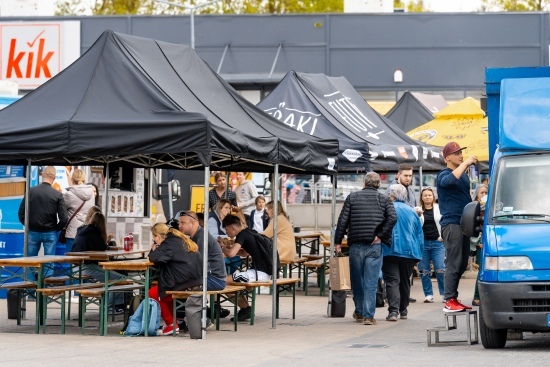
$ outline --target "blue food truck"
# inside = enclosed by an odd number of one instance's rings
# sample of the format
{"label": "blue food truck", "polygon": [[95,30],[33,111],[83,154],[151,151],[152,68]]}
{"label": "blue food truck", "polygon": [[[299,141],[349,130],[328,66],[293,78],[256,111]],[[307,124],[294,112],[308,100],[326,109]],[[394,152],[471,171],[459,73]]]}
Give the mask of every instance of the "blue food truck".
{"label": "blue food truck", "polygon": [[477,202],[469,204],[464,210],[461,224],[464,233],[469,236],[477,236],[481,230],[483,248],[479,274],[480,312],[479,324],[482,343],[485,348],[503,348],[507,342],[508,331],[527,332],[550,332],[550,116],[550,68],[487,69],[491,82],[487,84],[488,98],[490,161],[490,187],[484,214]]}

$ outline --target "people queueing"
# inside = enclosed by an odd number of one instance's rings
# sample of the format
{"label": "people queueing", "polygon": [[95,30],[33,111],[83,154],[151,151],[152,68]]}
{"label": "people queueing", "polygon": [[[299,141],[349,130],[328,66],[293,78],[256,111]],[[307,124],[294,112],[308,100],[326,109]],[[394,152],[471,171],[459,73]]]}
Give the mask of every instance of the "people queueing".
{"label": "people queueing", "polygon": [[255,200],[258,195],[256,187],[252,181],[246,179],[247,173],[245,172],[237,172],[237,177],[238,185],[235,189],[236,196],[238,205],[247,219],[250,215],[251,211],[255,208]]}
{"label": "people queueing", "polygon": [[378,192],[380,184],[380,176],[374,172],[370,172],[365,175],[363,190],[349,194],[346,199],[339,217],[334,241],[336,252],[340,252],[342,240],[347,231],[347,241],[350,248],[350,273],[355,309],[353,315],[354,319],[366,325],[376,325],[375,314],[377,285],[382,265],[382,243],[391,244],[392,231],[397,221],[396,213],[393,205],[388,197]]}
{"label": "people queueing", "polygon": [[[488,193],[488,186],[484,184],[479,184],[476,188],[474,195],[473,200],[480,202],[481,210],[484,210],[486,200],[486,196]],[[470,240],[470,250],[475,251],[476,255],[476,262],[479,266],[481,263],[481,254],[483,245],[481,239],[481,232],[478,237],[472,237]],[[479,306],[480,302],[478,285],[479,279],[479,271],[478,276],[475,283],[474,294],[472,302],[472,306]]]}
{"label": "people queueing", "polygon": [[[208,263],[207,286],[207,290],[216,291],[225,289],[226,283],[227,276],[223,253],[215,237],[209,233],[207,234],[208,242]],[[197,214],[193,211],[185,211],[180,213],[179,222],[179,230],[186,235],[187,235],[198,245],[200,254],[204,257],[204,228],[199,225]],[[223,309],[217,304],[220,313],[220,317],[224,318],[229,315],[229,310]]]}
{"label": "people queueing", "polygon": [[[281,262],[292,262],[296,256],[296,243],[295,241],[293,227],[280,201],[277,201],[278,209],[277,238],[277,247],[279,258]],[[273,238],[274,236],[274,212],[273,208],[275,203],[272,201],[267,204],[266,208],[270,221],[267,227],[263,233],[266,237]]]}
{"label": "people queueing", "polygon": [[66,252],[71,252],[73,247],[75,235],[78,228],[83,225],[87,214],[90,208],[95,205],[95,199],[92,185],[85,184],[86,180],[85,173],[80,169],[73,169],[71,177],[71,186],[68,187],[63,195],[67,209],[67,214],[69,218],[66,233]]}
{"label": "people queueing", "polygon": [[422,257],[422,253],[424,242],[424,238],[421,221],[417,213],[411,206],[406,203],[407,197],[407,190],[402,184],[394,184],[389,187],[389,198],[393,203],[397,217],[397,222],[393,228],[391,239],[391,243],[383,245],[383,259],[382,270],[386,289],[388,304],[388,312],[387,321],[397,321],[398,316],[402,319],[407,319],[411,285],[410,280],[415,265]]}
{"label": "people queueing", "polygon": [[250,218],[249,217],[248,227],[255,230],[260,233],[264,231],[267,227],[270,221],[270,219],[266,209],[266,201],[265,197],[261,196],[257,196],[255,200],[255,209],[251,211]]}
{"label": "people queueing", "polygon": [[[230,214],[223,219],[223,226],[227,234],[230,238],[234,238],[234,243],[230,244],[225,242],[220,239],[218,240],[223,252],[227,257],[242,256],[250,255],[252,262],[251,266],[245,271],[236,271],[226,279],[229,282],[241,282],[246,283],[256,281],[268,281],[270,278],[270,266],[269,259],[265,259],[262,254],[251,231],[245,230],[246,226],[239,217]],[[241,296],[238,301],[238,305],[240,309],[236,317],[238,321],[245,321],[251,318],[251,308],[246,297]]]}
{"label": "people queueing", "polygon": [[149,297],[160,302],[161,316],[166,325],[160,331],[159,335],[171,335],[174,333],[179,333],[179,327],[173,328],[173,299],[171,295],[167,295],[166,291],[171,290],[202,291],[203,273],[202,257],[198,249],[198,245],[178,230],[173,228],[169,228],[165,223],[156,223],[151,229],[154,243],[148,256],[149,260],[157,266],[159,274],[158,283],[149,290]]}
{"label": "people queueing", "polygon": [[[44,246],[44,255],[55,255],[58,232],[67,224],[68,216],[63,195],[52,187],[54,181],[56,176],[56,169],[52,166],[46,166],[42,173],[42,183],[29,189],[28,245],[28,256],[37,256],[42,245]],[[20,222],[25,226],[25,199],[23,199],[19,207],[18,216]],[[50,266],[46,266],[44,273],[45,278],[49,276],[54,272]],[[35,277],[31,271],[30,278]]]}
{"label": "people queueing", "polygon": [[460,221],[464,207],[471,202],[470,191],[470,183],[466,171],[472,164],[477,164],[477,158],[473,155],[464,160],[462,150],[467,149],[461,147],[455,142],[450,142],[445,145],[442,152],[447,168],[439,172],[436,179],[437,187],[437,193],[441,215],[441,232],[446,252],[446,267],[444,279],[444,291],[445,303],[444,312],[460,312],[471,308],[458,300],[458,288],[461,277],[467,268],[470,249],[470,239],[461,232]]}
{"label": "people queueing", "polygon": [[418,201],[414,192],[413,188],[411,187],[413,176],[413,166],[404,163],[399,165],[397,174],[396,179],[391,182],[386,190],[385,194],[389,196],[389,187],[394,184],[401,184],[406,188],[407,192],[406,203],[412,207],[416,210],[418,215],[421,215],[420,207],[418,205]]}
{"label": "people queueing", "polygon": [[227,188],[227,179],[225,174],[221,172],[217,172],[215,175],[215,180],[216,186],[209,191],[209,211],[213,210],[215,206],[220,199],[226,199],[230,201],[233,206],[237,207],[237,199],[235,194],[232,190]]}
{"label": "people queueing", "polygon": [[420,202],[423,213],[420,218],[422,222],[422,227],[424,235],[424,246],[421,260],[418,265],[422,285],[425,298],[424,303],[434,303],[434,296],[431,278],[432,275],[431,266],[432,261],[438,287],[439,295],[444,301],[444,284],[445,262],[445,249],[441,235],[441,229],[440,224],[441,216],[439,206],[435,201],[435,194],[433,188],[429,187],[425,187],[421,189],[420,198]]}

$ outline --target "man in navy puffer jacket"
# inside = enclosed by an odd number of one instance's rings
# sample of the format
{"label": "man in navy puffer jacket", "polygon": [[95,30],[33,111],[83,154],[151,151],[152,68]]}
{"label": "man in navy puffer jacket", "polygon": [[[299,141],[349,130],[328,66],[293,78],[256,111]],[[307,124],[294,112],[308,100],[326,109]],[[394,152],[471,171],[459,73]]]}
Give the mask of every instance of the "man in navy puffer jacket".
{"label": "man in navy puffer jacket", "polygon": [[391,244],[392,229],[397,221],[397,216],[393,205],[389,198],[377,191],[380,185],[380,176],[374,172],[368,172],[364,180],[364,188],[360,191],[350,194],[346,199],[339,217],[335,238],[335,251],[340,252],[342,240],[347,230],[347,241],[350,248],[350,273],[355,309],[353,316],[357,321],[369,325],[375,325],[374,315],[376,304],[376,295],[378,280],[382,264],[382,243]]}

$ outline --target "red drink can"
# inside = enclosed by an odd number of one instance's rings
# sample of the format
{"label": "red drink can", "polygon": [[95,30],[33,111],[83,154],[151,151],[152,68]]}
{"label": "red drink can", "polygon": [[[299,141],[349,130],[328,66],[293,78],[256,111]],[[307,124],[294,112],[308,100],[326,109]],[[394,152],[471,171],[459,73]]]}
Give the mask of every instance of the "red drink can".
{"label": "red drink can", "polygon": [[130,251],[130,241],[129,236],[125,236],[124,239],[124,251]]}

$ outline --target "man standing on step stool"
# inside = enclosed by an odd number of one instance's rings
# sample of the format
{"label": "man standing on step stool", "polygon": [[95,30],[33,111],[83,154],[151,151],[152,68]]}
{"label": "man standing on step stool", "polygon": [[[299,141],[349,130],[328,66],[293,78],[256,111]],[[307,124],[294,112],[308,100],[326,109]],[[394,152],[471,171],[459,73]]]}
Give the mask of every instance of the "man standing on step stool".
{"label": "man standing on step stool", "polygon": [[442,153],[446,163],[447,168],[439,172],[436,179],[439,206],[442,217],[440,221],[442,236],[446,252],[446,267],[444,279],[444,297],[445,303],[444,312],[458,312],[472,309],[458,300],[458,288],[460,279],[467,267],[470,250],[470,238],[463,235],[460,226],[460,221],[464,207],[471,202],[469,178],[465,172],[471,164],[477,164],[477,157],[471,156],[464,161],[462,150],[467,148],[462,148],[455,142],[450,142],[445,145]]}

